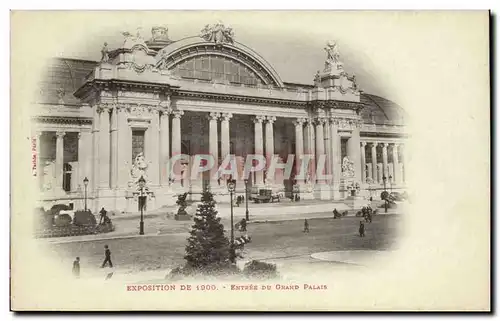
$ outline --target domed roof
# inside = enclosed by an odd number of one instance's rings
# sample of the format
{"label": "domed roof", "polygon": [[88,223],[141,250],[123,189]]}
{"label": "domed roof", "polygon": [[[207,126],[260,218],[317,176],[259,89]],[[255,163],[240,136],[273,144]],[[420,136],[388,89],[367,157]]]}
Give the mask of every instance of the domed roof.
{"label": "domed roof", "polygon": [[404,125],[408,115],[402,107],[392,101],[379,96],[374,95],[365,93],[361,93],[361,102],[365,105],[361,112],[361,114],[365,123],[371,124],[384,125],[382,124],[391,125]]}
{"label": "domed roof", "polygon": [[85,77],[89,74],[98,63],[93,61],[65,58],[57,58],[49,61],[47,65],[44,77],[41,77],[39,84],[39,90],[37,102],[49,104],[57,104],[62,102],[65,104],[81,105],[81,101],[72,94],[83,85]]}

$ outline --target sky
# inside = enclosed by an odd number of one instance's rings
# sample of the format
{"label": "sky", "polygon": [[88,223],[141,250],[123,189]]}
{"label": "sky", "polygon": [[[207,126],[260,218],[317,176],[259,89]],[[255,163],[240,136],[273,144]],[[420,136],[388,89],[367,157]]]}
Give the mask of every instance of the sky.
{"label": "sky", "polygon": [[342,19],[330,19],[338,15],[330,17],[324,13],[310,17],[294,14],[278,14],[271,12],[265,12],[257,16],[241,14],[226,14],[222,13],[200,14],[193,12],[177,12],[173,17],[171,12],[156,16],[152,19],[133,21],[128,20],[118,21],[112,25],[89,34],[89,38],[84,41],[73,40],[75,45],[66,45],[60,54],[65,57],[95,60],[100,60],[100,51],[103,43],[107,42],[110,49],[116,49],[123,41],[122,31],[128,31],[134,35],[139,27],[143,37],[148,40],[151,35],[151,27],[157,25],[167,26],[169,38],[174,41],[187,37],[199,35],[201,29],[207,24],[213,24],[219,21],[233,28],[235,40],[251,48],[267,60],[274,68],[284,82],[288,82],[304,84],[312,84],[315,75],[318,70],[322,71],[326,57],[325,46],[329,40],[337,41],[340,49],[341,60],[344,64],[344,69],[350,74],[355,74],[360,88],[365,92],[395,100],[392,94],[380,86],[381,82],[374,73],[370,56],[362,46],[358,46],[360,36],[352,37],[351,32],[353,28]]}

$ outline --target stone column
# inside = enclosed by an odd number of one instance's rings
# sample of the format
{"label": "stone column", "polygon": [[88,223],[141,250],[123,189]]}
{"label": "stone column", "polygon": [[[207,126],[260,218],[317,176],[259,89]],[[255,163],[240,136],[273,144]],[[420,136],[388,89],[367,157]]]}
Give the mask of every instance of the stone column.
{"label": "stone column", "polygon": [[85,152],[85,147],[84,132],[79,132],[77,133],[78,143],[77,142],[78,150],[78,176],[71,180],[77,180],[78,184],[81,185],[81,186],[83,190],[83,182],[82,182],[86,175],[87,175],[85,171],[85,162],[84,158]]}
{"label": "stone column", "polygon": [[[100,109],[98,106],[94,106],[93,111],[93,115],[92,138],[92,177],[89,177],[90,182],[88,187],[93,191],[94,195],[97,191],[99,184],[99,152],[100,130]],[[93,204],[97,207],[96,203]]]}
{"label": "stone column", "polygon": [[266,134],[265,136],[266,140],[265,149],[267,165],[266,168],[270,168],[269,167],[271,163],[272,156],[274,155],[274,131],[273,124],[276,120],[276,117],[272,116],[267,116],[266,119],[266,123],[265,128]]}
{"label": "stone column", "polygon": [[160,182],[162,186],[168,186],[169,182],[170,168],[168,168],[168,162],[170,158],[170,131],[169,116],[171,112],[170,108],[166,108],[161,110],[160,119],[160,166],[161,180]]}
{"label": "stone column", "polygon": [[[325,172],[324,170],[325,175],[331,175],[332,171],[331,172],[332,154],[332,146],[331,142],[330,126],[329,121],[327,118],[323,119],[322,118],[323,123],[324,137],[324,142],[326,159],[325,164]],[[330,182],[328,178],[327,180],[328,184]]]}
{"label": "stone column", "polygon": [[[254,119],[254,142],[255,154],[258,155],[263,155],[263,134],[262,123],[265,118],[265,116],[256,116]],[[257,171],[255,174],[255,184],[258,185],[262,185],[263,183],[263,171],[261,170],[262,171]]]}
{"label": "stone column", "polygon": [[376,148],[378,144],[379,143],[375,142],[373,144],[372,142],[371,152],[372,164],[372,168],[373,174],[372,172],[373,177],[372,178],[375,184],[376,183],[380,183],[380,177],[378,177],[377,172],[377,155]]}
{"label": "stone column", "polygon": [[110,168],[110,187],[115,190],[118,186],[118,127],[118,113],[116,105],[114,108],[110,110],[111,114],[110,133],[110,146],[111,150],[110,161],[111,159]]}
{"label": "stone column", "polygon": [[[91,133],[87,131],[83,131],[79,133],[78,153],[79,173],[79,183],[82,187],[83,191],[83,181],[86,176],[88,180],[92,179],[91,172],[92,174],[91,166],[92,164]],[[89,184],[88,191],[92,184]]]}
{"label": "stone column", "polygon": [[401,183],[401,179],[399,169],[398,149],[399,144],[395,143],[393,146],[392,153],[393,151],[393,172],[392,177],[393,175],[393,181],[396,183],[394,184],[399,184]]}
{"label": "stone column", "polygon": [[[305,153],[309,155],[310,155],[310,161],[308,169],[308,173],[306,176],[306,181],[307,183],[312,183],[314,182],[315,172],[316,166],[315,165],[317,160],[315,158],[315,151],[313,135],[314,131],[313,124],[313,119],[307,119],[306,122],[306,133],[307,147]],[[307,180],[309,178],[309,182]]]}
{"label": "stone column", "polygon": [[340,137],[338,134],[338,119],[332,117],[330,123],[330,128],[332,151],[332,164],[331,164],[333,179],[333,195],[334,199],[340,199],[340,190],[341,168],[341,158],[340,141]]}
{"label": "stone column", "polygon": [[301,158],[304,152],[303,131],[303,126],[305,119],[301,118],[296,119],[293,123],[295,127],[295,156],[296,174],[298,175],[300,172],[301,162]]}
{"label": "stone column", "polygon": [[388,143],[382,143],[383,148],[382,153],[383,163],[383,168],[382,170],[383,174],[387,179],[388,180],[389,173],[388,172],[388,156],[387,151]]}
{"label": "stone column", "polygon": [[[172,157],[176,155],[181,155],[181,118],[184,113],[183,111],[173,111],[172,126]],[[177,161],[174,165],[173,170],[176,175],[180,175],[181,167],[181,162]],[[180,179],[175,180],[176,185],[180,185]],[[172,166],[172,164],[169,165]]]}
{"label": "stone column", "polygon": [[101,105],[100,122],[99,149],[99,189],[106,189],[110,187],[110,128],[109,109],[107,106],[103,107]]}
{"label": "stone column", "polygon": [[383,184],[383,179],[382,179],[384,175],[383,166],[383,164],[382,163],[378,163],[377,167],[379,182],[381,184]]}
{"label": "stone column", "polygon": [[160,158],[160,149],[159,151],[160,143],[160,138],[159,109],[152,109],[151,114],[151,121],[150,126],[148,130],[149,150],[147,148],[146,151],[147,155],[146,156],[151,165],[151,171],[149,175],[149,179],[151,182],[152,186],[159,186],[160,182],[160,168],[159,164]]}
{"label": "stone column", "polygon": [[349,159],[353,162],[354,166],[355,175],[354,177],[356,182],[360,182],[362,173],[361,166],[360,143],[360,127],[358,121],[354,121],[351,123],[352,129],[352,133],[351,137],[348,141],[347,146],[347,152]]}
{"label": "stone column", "polygon": [[221,116],[221,161],[223,162],[230,153],[230,131],[229,122],[232,117],[232,113],[223,113]]}
{"label": "stone column", "polygon": [[367,168],[367,180],[370,179],[373,181],[373,174],[372,163],[368,163],[366,164]]}
{"label": "stone column", "polygon": [[209,149],[210,153],[213,157],[214,161],[214,165],[210,171],[210,183],[213,188],[218,186],[216,180],[215,176],[217,172],[219,164],[218,159],[218,119],[221,114],[212,112],[206,117],[209,119]]}
{"label": "stone column", "polygon": [[[320,173],[319,174],[318,170],[322,170],[318,167],[318,163],[320,159],[320,156],[325,154],[324,147],[323,125],[324,120],[322,118],[318,118],[316,121],[316,136],[315,134],[316,142],[316,160],[315,162],[317,166],[316,169],[315,181],[318,182],[320,181],[316,178],[320,175],[324,175],[324,172]],[[321,182],[325,182],[322,179]]]}
{"label": "stone column", "polygon": [[116,147],[117,159],[116,163],[118,176],[117,179],[116,187],[122,189],[127,189],[128,183],[130,176],[130,171],[132,167],[131,158],[132,158],[131,149],[132,145],[131,138],[131,129],[128,125],[127,114],[127,108],[122,105],[117,105],[115,109],[117,114],[117,145]]}
{"label": "stone column", "polygon": [[63,175],[64,153],[64,140],[65,132],[59,131],[55,133],[57,138],[56,141],[56,160],[55,164],[56,182],[56,186],[55,190],[60,192],[61,190],[62,192]]}
{"label": "stone column", "polygon": [[361,142],[361,180],[364,184],[366,181],[366,157],[365,153],[366,149],[366,142]]}

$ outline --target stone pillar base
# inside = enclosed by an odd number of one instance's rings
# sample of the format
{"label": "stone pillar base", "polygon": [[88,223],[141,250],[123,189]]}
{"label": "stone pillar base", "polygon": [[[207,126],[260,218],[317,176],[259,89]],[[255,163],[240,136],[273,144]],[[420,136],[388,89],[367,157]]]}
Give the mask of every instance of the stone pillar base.
{"label": "stone pillar base", "polygon": [[304,183],[300,183],[296,185],[299,187],[297,187],[300,198],[300,200],[310,200],[315,199],[314,190],[314,186],[311,184]]}
{"label": "stone pillar base", "polygon": [[175,197],[175,193],[171,188],[167,187],[159,187],[154,191],[155,197],[155,206],[158,208],[165,206],[174,206],[176,203],[177,197]]}

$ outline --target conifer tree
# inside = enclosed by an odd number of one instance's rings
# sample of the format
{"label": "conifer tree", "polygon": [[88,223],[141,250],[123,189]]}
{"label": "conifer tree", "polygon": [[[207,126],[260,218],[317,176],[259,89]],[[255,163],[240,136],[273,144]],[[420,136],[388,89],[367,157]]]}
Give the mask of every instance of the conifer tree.
{"label": "conifer tree", "polygon": [[217,211],[215,207],[215,201],[212,193],[207,191],[202,194],[202,203],[198,205],[194,220],[186,248],[186,253],[185,258],[187,262],[187,267],[197,270],[208,270],[225,266],[230,264],[229,257],[229,250],[230,246],[227,238],[224,234],[224,227],[219,216],[217,218]]}

